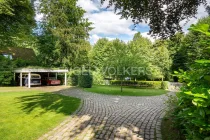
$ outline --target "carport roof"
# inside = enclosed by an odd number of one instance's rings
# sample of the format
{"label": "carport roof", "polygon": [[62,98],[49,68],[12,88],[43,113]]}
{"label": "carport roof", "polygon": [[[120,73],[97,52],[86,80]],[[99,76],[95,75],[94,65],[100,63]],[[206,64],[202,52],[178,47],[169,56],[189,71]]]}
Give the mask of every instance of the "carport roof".
{"label": "carport roof", "polygon": [[15,69],[14,72],[17,73],[22,73],[37,72],[46,72],[49,73],[47,72],[52,73],[64,73],[69,71],[66,69],[58,69],[44,68],[17,68],[19,69]]}

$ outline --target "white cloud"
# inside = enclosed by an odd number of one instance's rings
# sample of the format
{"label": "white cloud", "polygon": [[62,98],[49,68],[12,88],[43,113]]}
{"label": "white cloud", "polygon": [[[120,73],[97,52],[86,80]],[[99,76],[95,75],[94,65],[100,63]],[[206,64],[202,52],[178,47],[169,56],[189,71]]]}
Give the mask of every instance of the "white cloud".
{"label": "white cloud", "polygon": [[141,33],[142,36],[147,38],[150,39],[154,44],[155,40],[156,39],[151,36],[152,35],[147,34],[150,32],[145,32]]}
{"label": "white cloud", "polygon": [[101,38],[103,38],[97,35],[98,34],[94,34],[90,36],[90,41],[93,45],[94,44]]}
{"label": "white cloud", "polygon": [[93,1],[89,0],[78,0],[77,5],[82,7],[82,8],[86,10],[86,12],[89,12],[87,13],[94,11],[99,11],[99,9],[95,3]]}
{"label": "white cloud", "polygon": [[[109,5],[109,1],[107,0],[105,1],[104,1],[103,5],[100,5],[102,9],[103,8],[107,8],[109,6],[108,10],[114,10],[114,5],[110,6]],[[100,0],[98,0],[99,2],[100,4]]]}
{"label": "white cloud", "polygon": [[[192,24],[196,24],[198,21],[200,19],[207,16],[208,15],[206,11],[204,6],[202,5],[198,7],[198,13],[195,17],[197,18],[193,18],[189,19],[189,22],[187,19],[180,22],[181,27],[183,27],[183,31],[186,33],[189,31],[187,30],[190,26]],[[207,0],[209,1],[210,1],[210,0]]]}
{"label": "white cloud", "polygon": [[[90,40],[91,44],[95,44],[99,39],[104,38],[96,34],[92,34],[94,35],[90,35]],[[106,38],[111,41],[117,38],[107,37],[103,37]]]}
{"label": "white cloud", "polygon": [[[97,34],[112,35],[119,35],[121,34],[130,35],[130,36],[135,34],[137,32],[132,30],[129,27],[133,24],[131,19],[125,20],[127,19],[120,19],[120,15],[116,15],[113,11],[102,11],[98,13],[86,14],[85,17],[89,19],[89,21],[93,22],[93,25],[94,29],[89,33],[93,34]],[[144,25],[143,23],[142,25]]]}
{"label": "white cloud", "polygon": [[38,21],[42,21],[43,17],[43,14],[40,14],[36,13],[35,20]]}

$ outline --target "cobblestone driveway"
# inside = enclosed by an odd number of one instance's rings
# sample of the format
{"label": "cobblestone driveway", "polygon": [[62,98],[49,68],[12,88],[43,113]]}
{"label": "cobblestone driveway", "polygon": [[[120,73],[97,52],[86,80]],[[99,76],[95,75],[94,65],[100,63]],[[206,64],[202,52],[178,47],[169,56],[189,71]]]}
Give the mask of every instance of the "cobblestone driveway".
{"label": "cobblestone driveway", "polygon": [[47,139],[52,140],[56,139],[75,140],[86,140],[93,139],[112,140],[116,139],[135,140],[161,140],[161,130],[160,132],[161,118],[163,117],[164,101],[167,97],[165,95],[148,97],[135,97],[117,96],[113,96],[96,94],[85,92],[81,90],[76,88],[65,90],[60,92],[61,94],[80,98],[84,101],[80,109],[75,114],[71,116],[61,124],[50,132],[46,134],[39,139]]}

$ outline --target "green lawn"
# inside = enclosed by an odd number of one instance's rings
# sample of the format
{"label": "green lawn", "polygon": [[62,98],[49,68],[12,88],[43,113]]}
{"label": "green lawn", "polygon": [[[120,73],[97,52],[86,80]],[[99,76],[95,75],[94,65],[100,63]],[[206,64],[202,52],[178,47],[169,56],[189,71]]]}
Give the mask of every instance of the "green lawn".
{"label": "green lawn", "polygon": [[130,96],[152,96],[161,95],[167,93],[167,91],[166,90],[158,89],[146,89],[131,87],[123,87],[123,92],[121,92],[120,87],[121,86],[100,86],[96,85],[91,88],[86,88],[83,90],[90,92],[98,93],[102,94],[113,95]]}
{"label": "green lawn", "polygon": [[[38,138],[55,127],[69,116],[73,112],[79,107],[80,103],[80,99],[49,93],[44,93],[40,91],[30,90],[23,90],[20,88],[13,88],[11,87],[6,90],[8,88],[0,88],[0,140],[34,140]],[[12,88],[14,91],[12,92]]]}

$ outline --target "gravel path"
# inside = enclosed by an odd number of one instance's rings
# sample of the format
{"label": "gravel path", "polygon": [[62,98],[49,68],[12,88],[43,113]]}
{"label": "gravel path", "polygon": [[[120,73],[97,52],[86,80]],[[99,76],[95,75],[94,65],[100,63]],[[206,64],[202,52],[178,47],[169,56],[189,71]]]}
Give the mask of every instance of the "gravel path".
{"label": "gravel path", "polygon": [[80,89],[76,88],[72,88],[65,90],[61,91],[60,94],[79,98],[83,100],[83,103],[78,111],[67,119],[57,127],[50,132],[41,137],[40,140],[43,139],[55,140],[53,139],[62,140],[86,140],[93,139],[112,140],[116,140],[120,139],[124,140],[161,140],[161,132],[160,130],[161,120],[164,114],[164,101],[167,97],[165,95],[157,96],[138,97],[120,96],[114,96],[97,94],[85,92]]}

